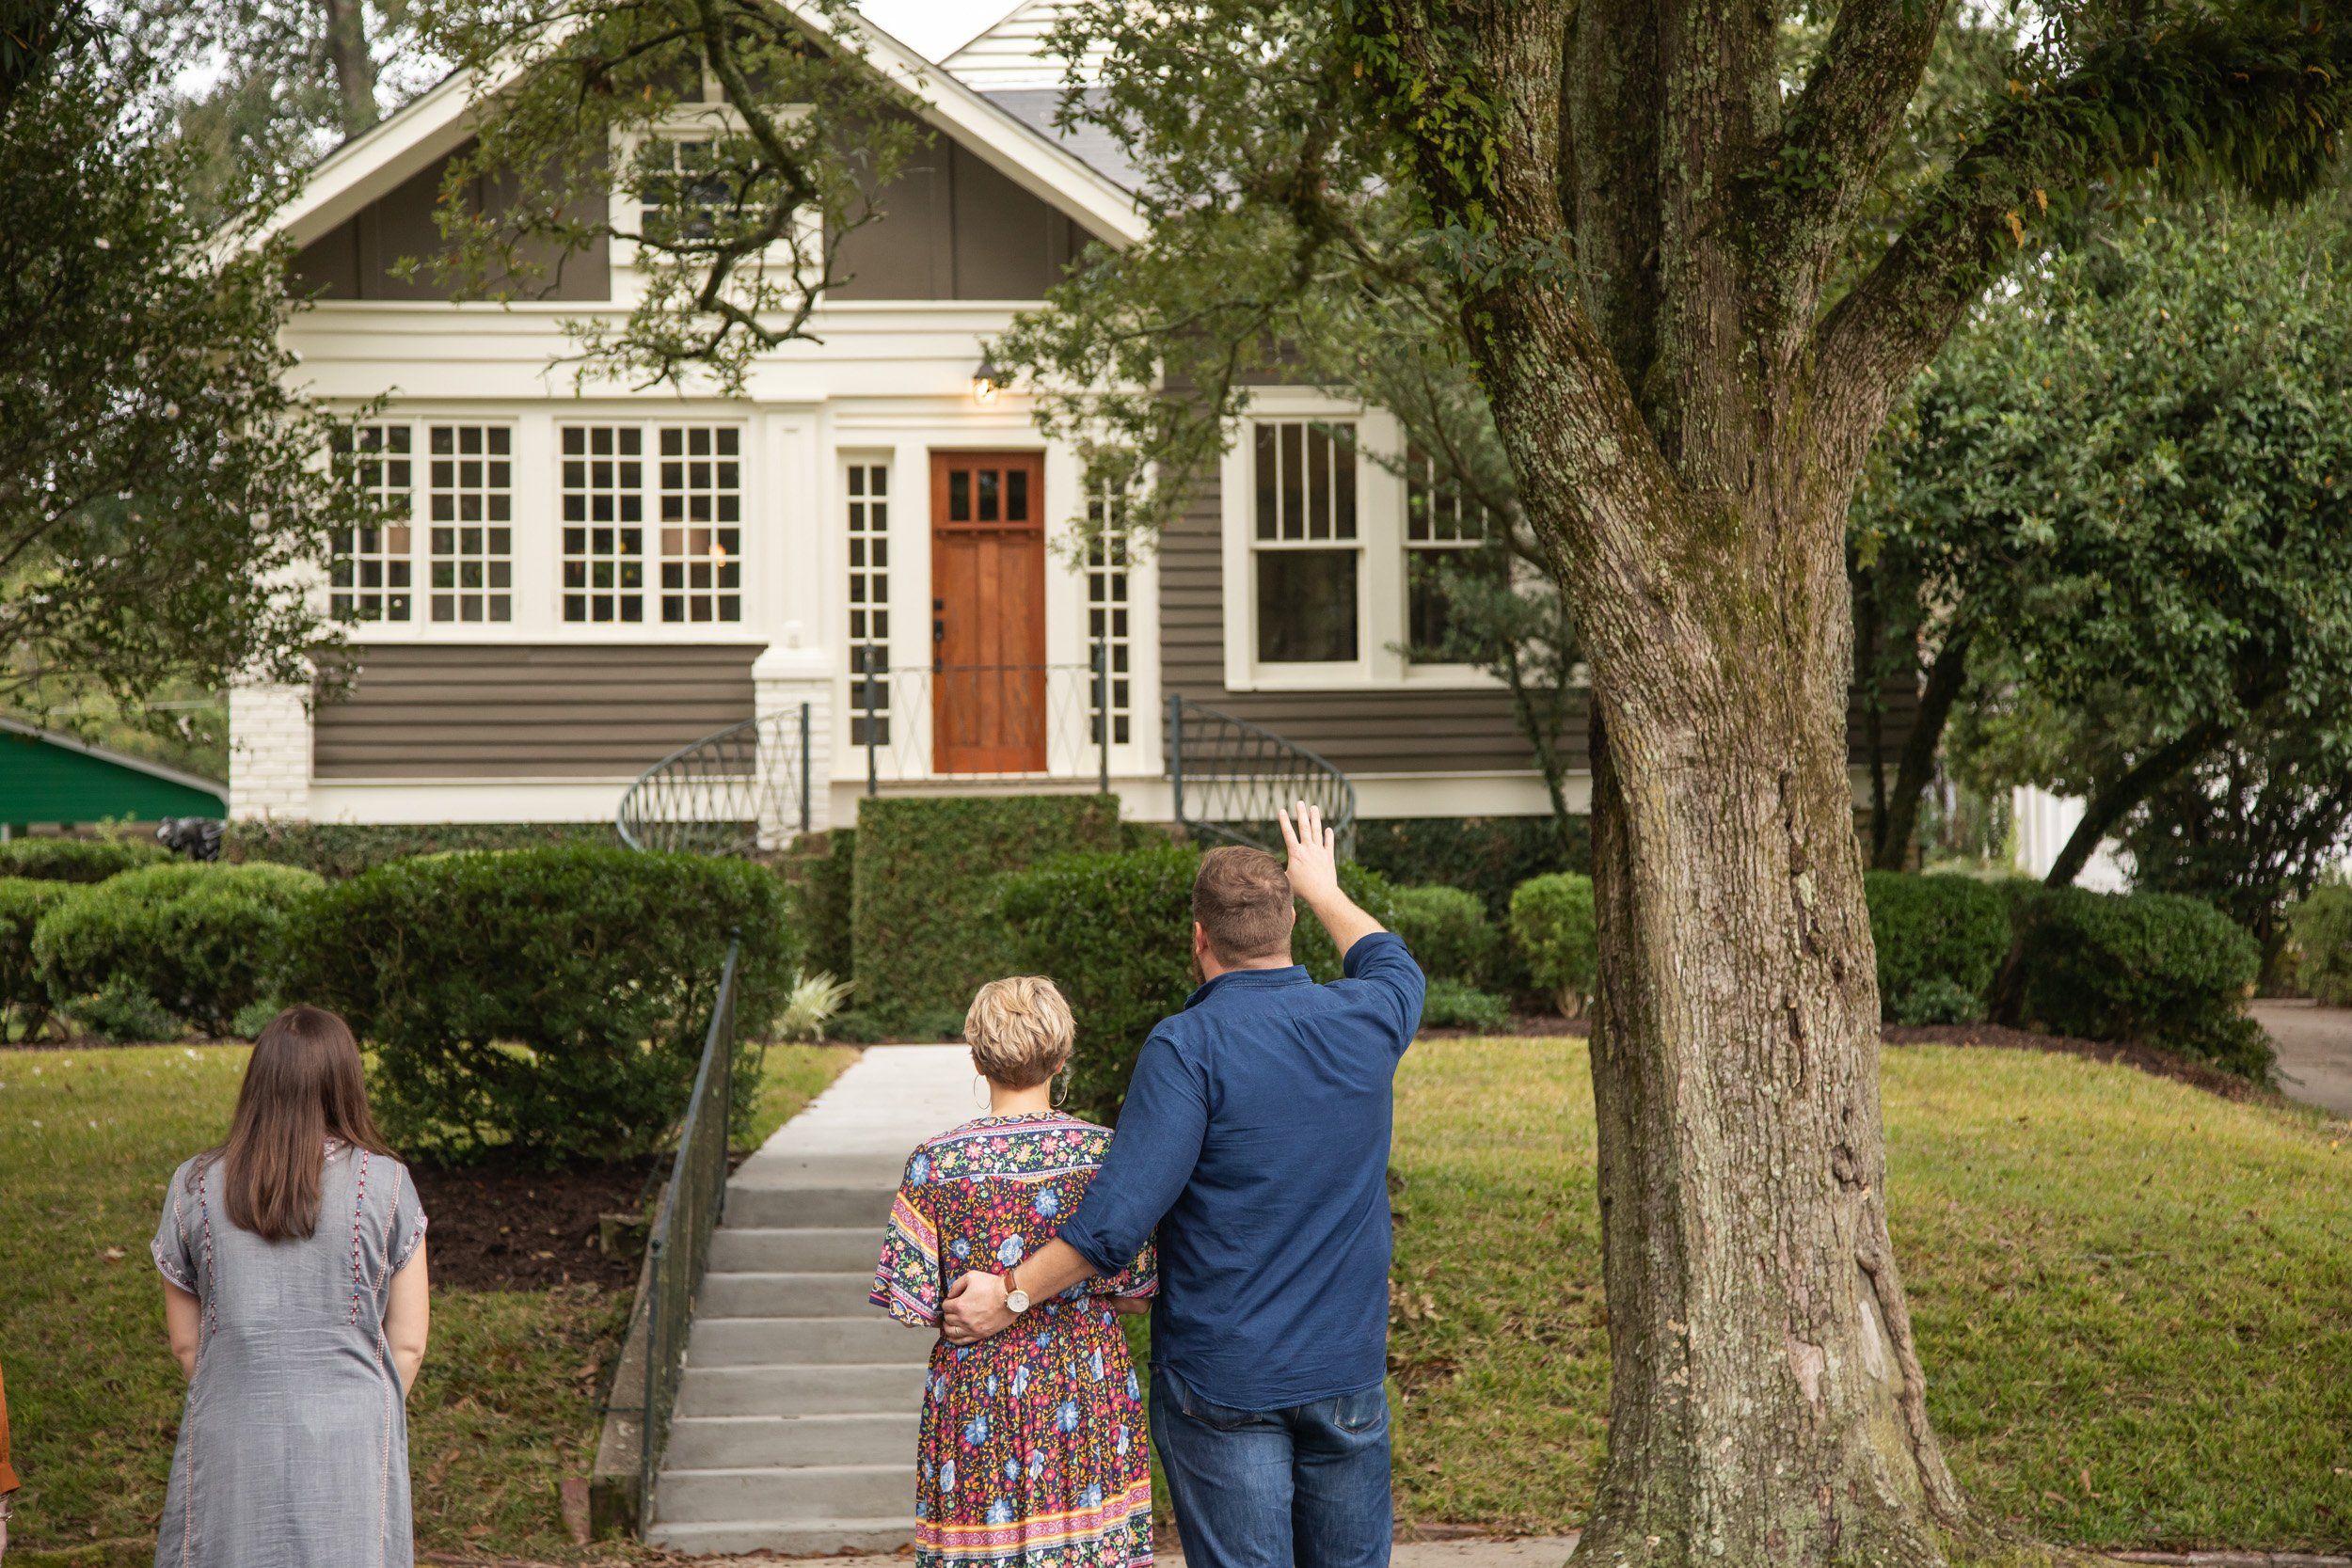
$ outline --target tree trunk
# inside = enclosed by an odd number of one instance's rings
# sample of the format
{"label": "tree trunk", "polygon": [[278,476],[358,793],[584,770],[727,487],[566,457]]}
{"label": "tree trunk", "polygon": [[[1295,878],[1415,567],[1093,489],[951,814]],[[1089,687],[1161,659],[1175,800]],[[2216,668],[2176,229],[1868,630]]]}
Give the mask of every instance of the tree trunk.
{"label": "tree trunk", "polygon": [[1874,843],[1873,870],[1903,870],[1916,828],[1919,802],[1932,777],[1941,737],[1957,698],[1965,684],[1968,633],[1951,631],[1929,670],[1913,729],[1907,736],[1893,791]]}
{"label": "tree trunk", "polygon": [[1612,1364],[1609,1455],[1599,1497],[1578,1556],[1609,1563],[1940,1561],[1934,1526],[1958,1522],[1962,1505],[1925,1418],[1923,1378],[1886,1227],[1875,979],[1847,775],[1842,682],[1815,680],[1836,700],[1788,704],[1775,661],[1759,650],[1734,700],[1677,735],[1605,718],[1595,722],[1593,854],[1600,948],[1592,1059]]}
{"label": "tree trunk", "polygon": [[2230,725],[2209,719],[2198,722],[2125,771],[2088,802],[2084,816],[2055,860],[2043,881],[2046,887],[2071,886],[2098,847],[2126,815],[2152,793],[2229,736]]}
{"label": "tree trunk", "polygon": [[364,0],[323,0],[326,56],[341,104],[342,130],[352,135],[375,124],[380,117],[376,98],[376,76],[368,39]]}

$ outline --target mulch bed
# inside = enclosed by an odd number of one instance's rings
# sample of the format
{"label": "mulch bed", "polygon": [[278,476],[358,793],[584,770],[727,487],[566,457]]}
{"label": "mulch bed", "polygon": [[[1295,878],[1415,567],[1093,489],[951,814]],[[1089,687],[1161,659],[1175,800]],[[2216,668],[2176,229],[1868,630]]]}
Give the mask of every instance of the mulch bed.
{"label": "mulch bed", "polygon": [[475,1290],[535,1290],[574,1283],[632,1289],[638,1268],[636,1256],[610,1256],[598,1247],[600,1215],[639,1212],[651,1162],[630,1161],[556,1171],[492,1164],[453,1169],[411,1168],[429,1221],[429,1263],[436,1287]]}

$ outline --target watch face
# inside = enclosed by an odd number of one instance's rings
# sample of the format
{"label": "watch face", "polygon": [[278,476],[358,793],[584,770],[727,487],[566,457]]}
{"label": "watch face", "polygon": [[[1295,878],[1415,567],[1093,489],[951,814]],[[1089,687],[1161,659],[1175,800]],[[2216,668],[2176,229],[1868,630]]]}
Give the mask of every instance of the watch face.
{"label": "watch face", "polygon": [[1008,1307],[1016,1314],[1024,1312],[1029,1307],[1029,1299],[1025,1291],[1016,1290],[1009,1293],[1007,1300]]}

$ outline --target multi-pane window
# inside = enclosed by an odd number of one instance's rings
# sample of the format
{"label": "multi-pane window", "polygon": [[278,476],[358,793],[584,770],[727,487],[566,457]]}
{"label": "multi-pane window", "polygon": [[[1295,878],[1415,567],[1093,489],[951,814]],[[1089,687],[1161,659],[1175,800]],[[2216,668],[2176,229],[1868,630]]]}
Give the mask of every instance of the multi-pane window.
{"label": "multi-pane window", "polygon": [[565,622],[636,623],[643,621],[644,486],[643,431],[634,425],[564,425],[560,435],[561,469],[563,613]]}
{"label": "multi-pane window", "polygon": [[334,440],[334,461],[346,481],[357,485],[380,507],[380,516],[367,523],[335,530],[330,543],[329,581],[330,613],[340,620],[362,622],[408,622],[412,616],[412,528],[414,485],[412,431],[405,423],[365,422],[338,433]]}
{"label": "multi-pane window", "polygon": [[1486,506],[1440,475],[1434,458],[1418,448],[1408,448],[1406,460],[1406,512],[1405,543],[1407,603],[1406,636],[1407,657],[1456,662],[1449,646],[1454,616],[1448,591],[1449,577],[1458,582],[1463,573],[1499,574],[1507,570],[1507,560],[1500,550],[1491,548],[1493,521]]}
{"label": "multi-pane window", "polygon": [[658,431],[659,467],[660,619],[673,624],[740,621],[740,432],[733,426],[663,426]]}
{"label": "multi-pane window", "polygon": [[1131,735],[1131,689],[1130,587],[1132,561],[1123,491],[1105,484],[1096,486],[1089,500],[1086,566],[1089,646],[1101,660],[1089,683],[1090,742],[1101,744],[1106,716],[1113,743],[1127,744]]}
{"label": "multi-pane window", "polygon": [[512,431],[503,425],[435,423],[427,431],[427,563],[429,615],[436,623],[504,623],[513,619],[512,479]]}
{"label": "multi-pane window", "polygon": [[848,668],[851,685],[850,745],[888,744],[889,691],[887,677],[889,637],[888,561],[889,465],[884,462],[850,462],[846,471],[849,582]]}
{"label": "multi-pane window", "polygon": [[714,143],[707,137],[655,136],[644,143],[641,155],[641,207],[646,238],[669,244],[712,236],[718,221],[735,204],[735,193],[729,179],[715,166]]}
{"label": "multi-pane window", "polygon": [[1358,541],[1356,425],[1351,421],[1261,420],[1252,427],[1252,541],[1255,552],[1257,658],[1265,663],[1350,662],[1358,659],[1361,555]]}

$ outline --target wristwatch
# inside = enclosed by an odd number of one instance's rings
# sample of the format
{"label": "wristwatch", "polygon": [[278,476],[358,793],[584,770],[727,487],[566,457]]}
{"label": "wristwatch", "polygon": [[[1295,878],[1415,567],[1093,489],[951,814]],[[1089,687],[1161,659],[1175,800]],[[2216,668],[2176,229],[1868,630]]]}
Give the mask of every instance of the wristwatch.
{"label": "wristwatch", "polygon": [[1030,1306],[1028,1293],[1013,1285],[1011,1274],[1009,1269],[1002,1278],[1007,1288],[1006,1305],[1009,1311],[1017,1316],[1028,1310]]}

